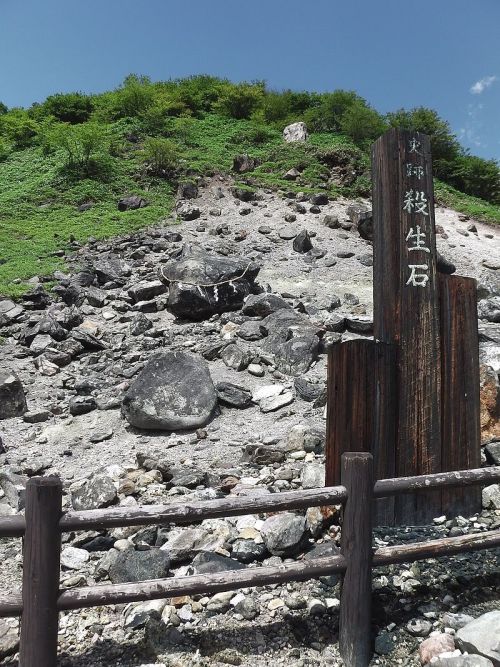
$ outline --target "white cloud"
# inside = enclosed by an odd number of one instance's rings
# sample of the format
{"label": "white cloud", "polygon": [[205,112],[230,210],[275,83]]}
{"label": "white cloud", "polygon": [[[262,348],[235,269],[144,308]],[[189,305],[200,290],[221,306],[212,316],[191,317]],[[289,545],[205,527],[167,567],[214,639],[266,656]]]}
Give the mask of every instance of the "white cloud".
{"label": "white cloud", "polygon": [[470,91],[471,94],[479,94],[483,93],[485,89],[489,87],[497,80],[497,76],[486,76],[476,82],[471,86]]}

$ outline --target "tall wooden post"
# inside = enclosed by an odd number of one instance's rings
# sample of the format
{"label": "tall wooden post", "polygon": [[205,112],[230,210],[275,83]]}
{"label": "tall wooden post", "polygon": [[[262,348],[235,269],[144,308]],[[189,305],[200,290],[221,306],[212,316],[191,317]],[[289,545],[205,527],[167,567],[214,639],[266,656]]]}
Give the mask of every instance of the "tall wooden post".
{"label": "tall wooden post", "polygon": [[56,667],[57,661],[58,620],[57,602],[59,590],[61,538],[59,523],[62,511],[62,484],[58,477],[39,477],[30,479],[27,485],[26,494],[26,529],[24,541],[23,574],[23,610],[21,622],[20,655],[20,667]]}
{"label": "tall wooden post", "polygon": [[348,495],[343,514],[341,537],[341,549],[347,563],[347,568],[343,578],[341,596],[339,645],[341,656],[346,667],[368,667],[372,653],[371,626],[372,570],[372,511],[373,489],[373,456],[369,453],[346,452],[342,456],[342,484],[346,487]]}
{"label": "tall wooden post", "polygon": [[[379,341],[398,344],[398,391],[399,407],[396,449],[396,475],[401,476],[427,474],[441,471],[440,356],[440,339],[436,263],[433,180],[429,138],[425,134],[392,128],[374,143],[372,159],[374,240],[374,336]],[[427,522],[440,513],[440,494],[400,497],[396,503],[396,522],[408,524]]]}

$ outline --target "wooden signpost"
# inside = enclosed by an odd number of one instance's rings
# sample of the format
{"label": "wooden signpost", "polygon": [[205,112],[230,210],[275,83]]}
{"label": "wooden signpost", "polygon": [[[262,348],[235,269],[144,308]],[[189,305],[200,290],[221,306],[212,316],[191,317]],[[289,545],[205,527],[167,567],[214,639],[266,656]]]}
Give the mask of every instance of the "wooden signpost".
{"label": "wooden signpost", "polygon": [[[373,287],[374,301],[374,340],[351,341],[333,346],[329,355],[327,442],[327,484],[338,483],[340,478],[340,455],[345,451],[368,451],[374,453],[376,478],[427,474],[480,466],[479,387],[476,285],[474,280],[437,274],[432,167],[429,137],[416,132],[391,129],[374,144],[372,156],[374,251]],[[377,506],[377,522],[384,524],[423,524],[444,513],[475,512],[478,508],[476,492],[434,492],[404,497]]]}

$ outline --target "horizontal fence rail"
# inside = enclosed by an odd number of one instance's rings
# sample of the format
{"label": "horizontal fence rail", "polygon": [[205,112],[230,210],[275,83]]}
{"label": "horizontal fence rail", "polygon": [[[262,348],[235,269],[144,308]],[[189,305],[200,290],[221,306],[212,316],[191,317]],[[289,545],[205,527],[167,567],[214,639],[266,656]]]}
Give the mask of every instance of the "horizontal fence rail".
{"label": "horizontal fence rail", "polygon": [[[265,498],[227,498],[211,501],[203,501],[179,504],[142,506],[133,508],[113,507],[97,510],[69,511],[62,515],[59,526],[63,532],[78,530],[94,530],[139,525],[153,525],[163,523],[189,523],[209,519],[265,512],[298,509],[305,509],[309,507],[343,504],[347,498],[347,489],[343,486],[268,494]],[[375,482],[373,496],[378,498],[442,488],[457,488],[500,482],[500,466],[493,467],[393,479],[385,479]],[[26,526],[25,518],[21,516],[0,518],[0,538],[24,537]]]}
{"label": "horizontal fence rail", "polygon": [[[5,517],[0,520],[0,537],[24,537],[23,593],[0,597],[0,617],[22,616],[20,667],[54,667],[57,663],[57,618],[59,612],[109,604],[118,604],[189,595],[209,594],[242,588],[300,581],[336,573],[343,575],[340,615],[340,648],[346,667],[365,667],[370,660],[371,580],[373,567],[439,557],[500,546],[500,530],[496,530],[402,545],[373,548],[371,518],[375,498],[436,489],[476,486],[500,481],[500,466],[487,468],[377,481],[373,484],[373,460],[371,454],[349,452],[342,455],[342,486],[272,494],[257,498],[225,498],[212,501],[130,508],[115,507],[99,510],[61,512],[62,484],[56,477],[32,478],[27,487],[26,517]],[[61,591],[59,581],[61,532],[168,523],[182,524],[253,513],[273,512],[331,505],[344,505],[341,553],[311,561],[306,560],[269,567],[249,567],[242,570],[120,584],[104,584]]]}

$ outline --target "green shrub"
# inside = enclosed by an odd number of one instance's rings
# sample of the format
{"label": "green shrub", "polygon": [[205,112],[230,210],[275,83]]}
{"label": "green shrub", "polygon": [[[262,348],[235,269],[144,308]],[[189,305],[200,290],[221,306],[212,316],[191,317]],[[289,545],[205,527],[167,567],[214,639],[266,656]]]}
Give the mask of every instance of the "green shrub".
{"label": "green shrub", "polygon": [[340,122],[340,128],[343,133],[351,137],[356,144],[361,144],[367,141],[372,142],[387,130],[388,126],[383,117],[375,110],[364,103],[356,102],[345,111]]}
{"label": "green shrub", "polygon": [[0,162],[1,162],[7,159],[11,153],[12,149],[11,144],[6,140],[1,137],[0,138]]}
{"label": "green shrub", "polygon": [[342,120],[348,109],[358,102],[365,104],[364,100],[353,91],[347,91],[339,89],[329,93],[324,93],[318,97],[314,106],[305,112],[304,118],[310,130],[318,132],[340,132]]}
{"label": "green shrub", "polygon": [[86,122],[90,117],[94,108],[92,98],[81,93],[76,92],[65,94],[56,94],[48,97],[41,107],[45,113],[52,116],[61,122],[76,124]]}
{"label": "green shrub", "polygon": [[492,203],[500,204],[500,171],[498,163],[493,160],[488,160],[467,154],[463,154],[454,161],[453,170],[449,175],[448,182],[456,188],[467,194],[480,198]]}
{"label": "green shrub", "polygon": [[132,74],[126,77],[121,87],[115,92],[114,99],[112,99],[114,109],[113,110],[116,118],[137,116],[144,112],[153,104],[154,96],[154,90],[148,77]]}
{"label": "green shrub", "polygon": [[225,88],[214,105],[214,110],[222,115],[231,117],[237,119],[248,119],[261,102],[263,97],[263,89],[260,85],[243,83],[237,85],[227,84]]}
{"label": "green shrub", "polygon": [[45,130],[43,140],[44,146],[50,150],[61,150],[65,153],[67,166],[74,174],[82,177],[91,176],[101,176],[107,166],[105,157],[109,157],[110,137],[106,127],[93,122],[89,122],[84,124],[74,125],[59,123],[52,125]]}
{"label": "green shrub", "polygon": [[12,143],[15,149],[23,149],[33,145],[36,141],[39,129],[39,125],[35,120],[31,118],[25,109],[15,108],[0,116],[0,136]]}
{"label": "green shrub", "polygon": [[176,144],[169,139],[163,138],[149,138],[144,142],[143,157],[144,161],[148,164],[149,168],[154,175],[165,177],[172,177],[178,171],[179,165],[179,150]]}
{"label": "green shrub", "polygon": [[0,102],[0,115],[2,115],[8,112],[8,108],[4,103]]}

